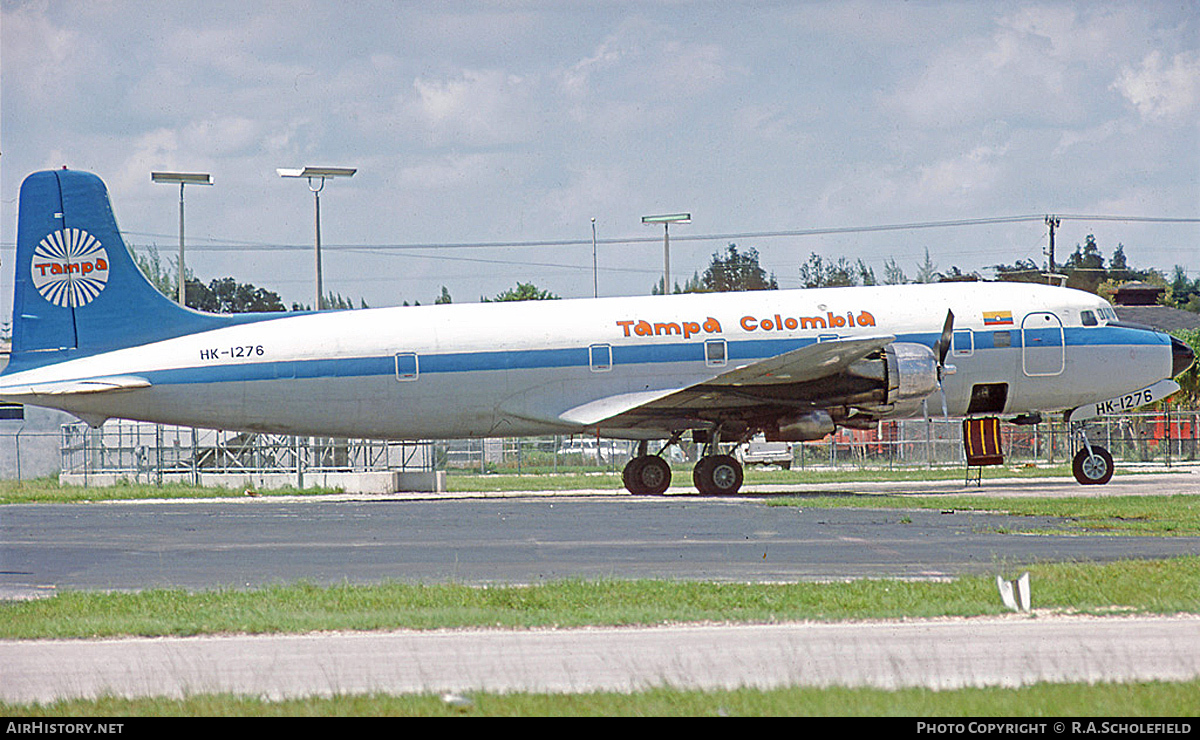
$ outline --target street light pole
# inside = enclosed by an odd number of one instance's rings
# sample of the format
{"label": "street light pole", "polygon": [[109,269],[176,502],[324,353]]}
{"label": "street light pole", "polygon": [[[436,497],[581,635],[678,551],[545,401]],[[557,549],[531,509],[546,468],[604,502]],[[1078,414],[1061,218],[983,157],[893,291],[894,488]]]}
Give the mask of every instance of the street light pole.
{"label": "street light pole", "polygon": [[351,177],[356,173],[356,169],[352,168],[332,167],[305,167],[300,169],[277,169],[278,174],[282,177],[307,178],[310,190],[314,195],[315,218],[314,216],[315,230],[314,250],[315,256],[315,295],[314,308],[318,311],[322,310],[323,297],[323,280],[321,250],[320,211],[320,193],[323,189],[326,179],[337,177]]}
{"label": "street light pole", "polygon": [[598,297],[597,257],[596,242],[596,219],[591,217],[592,233],[593,259],[593,271],[594,293],[594,297]]}
{"label": "street light pole", "polygon": [[186,184],[213,185],[211,174],[207,173],[159,172],[151,172],[152,181],[173,184],[179,184],[180,193],[179,208],[179,249],[178,272],[178,301],[181,306],[186,306],[185,238],[184,233],[185,218],[184,211],[184,189]]}
{"label": "street light pole", "polygon": [[642,223],[649,224],[662,223],[664,227],[664,262],[663,295],[668,295],[670,290],[669,227],[670,223],[691,223],[691,213],[677,213],[642,217]]}

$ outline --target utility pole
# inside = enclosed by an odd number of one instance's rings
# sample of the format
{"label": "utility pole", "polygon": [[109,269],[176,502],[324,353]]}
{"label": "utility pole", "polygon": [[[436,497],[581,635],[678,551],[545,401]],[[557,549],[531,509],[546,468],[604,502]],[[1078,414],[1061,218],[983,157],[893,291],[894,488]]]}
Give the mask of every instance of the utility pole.
{"label": "utility pole", "polygon": [[1047,215],[1045,221],[1049,228],[1049,248],[1048,252],[1049,264],[1049,281],[1052,285],[1056,271],[1055,258],[1055,234],[1056,230],[1060,224],[1060,220],[1057,216],[1051,215]]}

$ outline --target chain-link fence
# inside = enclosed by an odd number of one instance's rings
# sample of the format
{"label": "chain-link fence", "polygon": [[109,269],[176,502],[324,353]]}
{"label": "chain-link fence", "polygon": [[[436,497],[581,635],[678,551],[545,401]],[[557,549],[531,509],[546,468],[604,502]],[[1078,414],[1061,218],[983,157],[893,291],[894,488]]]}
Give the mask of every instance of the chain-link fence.
{"label": "chain-link fence", "polygon": [[[822,440],[794,445],[794,466],[863,467],[965,466],[961,419],[930,418],[882,422],[874,430],[842,430]],[[1200,411],[1170,411],[1105,417],[1091,421],[1084,428],[1090,443],[1108,448],[1117,464],[1156,463],[1166,465],[1196,460],[1200,435]],[[1001,442],[1006,464],[1031,463],[1045,465],[1069,463],[1082,443],[1077,431],[1064,422],[1048,421],[1032,425],[1001,425]]]}
{"label": "chain-link fence", "polygon": [[[63,473],[85,482],[92,476],[114,477],[147,483],[202,482],[205,476],[288,474],[302,487],[306,475],[335,471],[570,472],[584,470],[619,471],[635,452],[636,443],[577,435],[506,439],[393,442],[226,432],[130,422],[111,422],[95,430],[82,423],[64,424],[58,430],[0,429],[0,477],[27,478]],[[820,441],[791,444],[791,468],[904,468],[965,465],[961,420],[933,418],[887,421],[867,430],[842,429]],[[1100,418],[1087,425],[1088,440],[1108,448],[1117,464],[1152,463],[1168,465],[1196,460],[1200,450],[1200,411],[1167,411]],[[1081,442],[1063,422],[1045,422],[1028,426],[1002,425],[1001,441],[1006,463],[1051,465],[1069,462]],[[698,459],[699,447],[686,441],[662,454],[683,466]],[[651,452],[660,449],[662,443],[652,443]]]}

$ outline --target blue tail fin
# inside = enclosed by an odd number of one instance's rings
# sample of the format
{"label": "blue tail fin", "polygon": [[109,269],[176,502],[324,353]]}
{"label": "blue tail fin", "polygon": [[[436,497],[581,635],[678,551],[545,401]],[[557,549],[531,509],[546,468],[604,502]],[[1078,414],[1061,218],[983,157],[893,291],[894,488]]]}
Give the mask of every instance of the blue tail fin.
{"label": "blue tail fin", "polygon": [[12,354],[7,373],[266,317],[218,316],[182,308],[155,289],[136,266],[118,231],[104,183],[94,175],[81,171],[55,170],[32,174],[24,181],[20,193],[16,263]]}

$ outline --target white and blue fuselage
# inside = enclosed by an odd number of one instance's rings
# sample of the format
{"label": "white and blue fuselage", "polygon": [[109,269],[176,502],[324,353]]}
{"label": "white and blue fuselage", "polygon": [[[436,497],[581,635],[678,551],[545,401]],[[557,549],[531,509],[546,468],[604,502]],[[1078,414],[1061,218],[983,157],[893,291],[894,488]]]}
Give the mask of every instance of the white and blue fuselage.
{"label": "white and blue fuselage", "polygon": [[222,429],[367,438],[416,439],[586,433],[637,439],[666,438],[690,428],[723,428],[735,437],[761,430],[784,436],[798,418],[850,425],[923,413],[1009,415],[1073,409],[1151,389],[1146,398],[1172,390],[1161,385],[1191,363],[1191,351],[1161,332],[1120,325],[1106,301],[1084,292],[1040,285],[1009,283],[963,283],[453,305],[224,317],[182,309],[157,293],[135,268],[115,226],[102,182],[85,172],[53,171],[31,175],[21,192],[12,362],[0,379],[0,398],[66,410],[93,423],[119,418]]}

